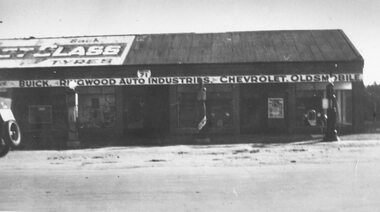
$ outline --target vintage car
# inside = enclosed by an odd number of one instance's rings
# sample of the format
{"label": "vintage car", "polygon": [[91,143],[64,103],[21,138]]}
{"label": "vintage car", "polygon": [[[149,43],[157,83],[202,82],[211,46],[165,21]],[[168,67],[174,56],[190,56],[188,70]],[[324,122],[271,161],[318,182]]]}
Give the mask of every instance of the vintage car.
{"label": "vintage car", "polygon": [[21,136],[20,129],[14,117],[13,113],[11,109],[5,108],[0,108],[0,157],[4,156],[8,153],[10,149],[13,149],[19,146],[21,142]]}

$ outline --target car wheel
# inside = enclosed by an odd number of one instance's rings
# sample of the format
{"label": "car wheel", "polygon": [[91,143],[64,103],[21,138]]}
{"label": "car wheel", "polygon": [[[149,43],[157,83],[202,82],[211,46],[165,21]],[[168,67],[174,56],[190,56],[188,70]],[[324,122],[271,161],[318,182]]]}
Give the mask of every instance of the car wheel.
{"label": "car wheel", "polygon": [[5,142],[7,146],[14,148],[15,148],[20,145],[21,141],[21,136],[20,129],[16,121],[12,120],[5,122],[3,132],[3,137]]}
{"label": "car wheel", "polygon": [[9,152],[10,148],[7,144],[6,146],[6,144],[2,138],[0,141],[0,157],[3,157],[4,156]]}

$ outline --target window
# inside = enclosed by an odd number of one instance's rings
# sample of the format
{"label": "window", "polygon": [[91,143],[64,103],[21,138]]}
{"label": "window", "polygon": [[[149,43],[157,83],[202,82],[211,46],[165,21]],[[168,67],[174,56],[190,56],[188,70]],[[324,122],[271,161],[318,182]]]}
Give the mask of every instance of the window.
{"label": "window", "polygon": [[208,113],[210,123],[209,123],[211,128],[218,129],[231,128],[233,127],[232,110],[232,92],[222,91],[210,91],[208,95],[208,100],[207,104],[209,112]]}
{"label": "window", "polygon": [[124,104],[126,104],[126,108],[127,114],[126,112],[127,128],[130,129],[143,129],[144,127],[144,114],[146,110],[146,106],[147,106],[145,101],[144,98],[140,97],[135,97],[130,96],[126,99],[129,100]]}
{"label": "window", "polygon": [[11,108],[12,102],[11,96],[9,91],[6,90],[8,89],[0,88],[0,109],[2,109]]}
{"label": "window", "polygon": [[[210,128],[215,129],[224,129],[233,127],[232,106],[232,86],[228,85],[206,85],[207,92],[206,93],[206,100],[207,124]],[[197,98],[197,93],[199,90],[199,85],[187,85],[185,86],[178,86],[178,124],[179,128],[196,128],[198,124],[202,118],[202,114],[200,101]]]}
{"label": "window", "polygon": [[30,105],[29,108],[29,123],[32,124],[48,124],[52,123],[52,106],[50,105]]}
{"label": "window", "polygon": [[[327,110],[322,108],[322,101],[326,96],[326,83],[315,84],[297,84],[296,89],[296,114],[297,126],[323,126],[326,120],[325,120],[324,116],[327,112]],[[352,87],[350,83],[335,83],[334,90],[337,102],[337,124],[348,125],[352,124]]]}
{"label": "window", "polygon": [[[233,127],[232,108],[232,86],[228,85],[206,85],[207,92],[206,93],[207,98],[206,99],[207,125],[208,126],[213,129],[224,129]],[[197,98],[197,93],[199,90],[199,85],[189,85],[185,86],[178,86],[178,124],[179,128],[196,128],[201,120],[202,119],[201,102]]]}
{"label": "window", "polygon": [[95,88],[91,88],[86,88],[79,91],[79,119],[80,127],[85,128],[107,128],[115,126],[116,113],[115,98],[114,89]]}
{"label": "window", "polygon": [[179,109],[178,113],[179,123],[179,128],[195,128],[200,120],[196,119],[200,117],[197,104],[199,104],[198,100],[197,99],[197,94],[194,90],[194,92],[183,92],[179,93]]}
{"label": "window", "polygon": [[324,112],[322,108],[322,101],[324,93],[324,92],[320,90],[318,92],[317,90],[313,91],[307,90],[308,91],[302,90],[304,91],[297,91],[296,96],[296,121],[297,121],[296,125],[299,126],[320,126],[324,125]]}
{"label": "window", "polygon": [[340,90],[335,92],[336,93],[337,101],[337,119],[338,123],[345,124],[352,124],[352,94],[351,90]]}

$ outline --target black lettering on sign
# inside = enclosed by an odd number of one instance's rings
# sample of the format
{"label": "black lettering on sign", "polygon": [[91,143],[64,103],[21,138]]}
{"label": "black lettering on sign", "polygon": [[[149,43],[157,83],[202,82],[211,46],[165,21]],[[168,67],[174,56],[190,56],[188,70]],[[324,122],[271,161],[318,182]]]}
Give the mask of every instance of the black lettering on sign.
{"label": "black lettering on sign", "polygon": [[68,86],[68,81],[66,80],[60,80],[60,84],[59,85],[64,87]]}
{"label": "black lettering on sign", "polygon": [[158,84],[158,78],[148,78],[151,85],[152,84]]}
{"label": "black lettering on sign", "polygon": [[76,82],[78,86],[84,86],[85,85],[84,80],[80,79],[81,80],[77,80]]}
{"label": "black lettering on sign", "polygon": [[133,81],[132,80],[131,78],[126,78],[125,81],[126,79],[126,84],[129,85],[131,85]]}
{"label": "black lettering on sign", "polygon": [[251,80],[253,83],[257,83],[257,80],[258,82],[257,76],[253,76],[252,75]]}
{"label": "black lettering on sign", "polygon": [[97,64],[98,62],[98,60],[96,59],[88,59],[86,63],[87,64]]}
{"label": "black lettering on sign", "polygon": [[110,83],[108,84],[112,85],[115,85],[116,83],[116,79],[110,79]]}
{"label": "black lettering on sign", "polygon": [[20,80],[19,82],[19,86],[22,87],[50,87],[48,81],[49,80]]}
{"label": "black lettering on sign", "polygon": [[119,82],[120,85],[126,85],[126,82],[124,78],[121,78]]}
{"label": "black lettering on sign", "polygon": [[298,82],[299,80],[299,76],[297,75],[291,75],[291,78],[290,78],[292,82]]}
{"label": "black lettering on sign", "polygon": [[338,74],[337,76],[337,80],[340,81],[348,81],[349,79],[349,77],[347,75],[343,74]]}
{"label": "black lettering on sign", "polygon": [[221,76],[220,78],[220,82],[223,83],[227,83],[227,77],[225,76]]}
{"label": "black lettering on sign", "polygon": [[93,81],[94,85],[99,85],[100,84],[100,80],[97,79]]}
{"label": "black lettering on sign", "polygon": [[83,59],[79,59],[75,61],[74,64],[85,64],[86,61]]}
{"label": "black lettering on sign", "polygon": [[112,58],[105,58],[107,59],[102,59],[100,63],[103,64],[111,64],[112,62]]}
{"label": "black lettering on sign", "polygon": [[236,76],[236,82],[238,83],[242,83],[243,81],[242,82],[242,77],[240,76]]}
{"label": "black lettering on sign", "polygon": [[204,77],[203,79],[203,83],[208,84],[211,82],[210,78],[208,77]]}
{"label": "black lettering on sign", "polygon": [[138,78],[138,83],[141,84],[145,84],[145,79],[143,78]]}
{"label": "black lettering on sign", "polygon": [[246,83],[250,82],[251,77],[249,76],[243,76],[243,81]]}
{"label": "black lettering on sign", "polygon": [[173,83],[174,84],[178,84],[179,82],[179,81],[178,77],[174,77],[173,80],[172,84]]}
{"label": "black lettering on sign", "polygon": [[279,76],[272,76],[271,82],[276,82],[276,83],[280,82]]}
{"label": "black lettering on sign", "polygon": [[233,76],[228,76],[228,82],[226,83],[235,83],[235,77]]}
{"label": "black lettering on sign", "polygon": [[322,81],[328,81],[329,79],[329,75],[322,75]]}
{"label": "black lettering on sign", "polygon": [[186,78],[186,84],[192,84],[192,79],[190,78]]}
{"label": "black lettering on sign", "polygon": [[93,80],[89,79],[85,79],[85,84],[88,85],[92,85],[93,84]]}
{"label": "black lettering on sign", "polygon": [[361,79],[360,80],[361,76],[360,74],[355,74],[354,79],[356,81],[360,81]]}
{"label": "black lettering on sign", "polygon": [[274,76],[270,75],[268,76],[267,77],[267,82],[274,82]]}
{"label": "black lettering on sign", "polygon": [[267,77],[265,76],[260,76],[259,79],[260,82],[263,83],[267,82]]}

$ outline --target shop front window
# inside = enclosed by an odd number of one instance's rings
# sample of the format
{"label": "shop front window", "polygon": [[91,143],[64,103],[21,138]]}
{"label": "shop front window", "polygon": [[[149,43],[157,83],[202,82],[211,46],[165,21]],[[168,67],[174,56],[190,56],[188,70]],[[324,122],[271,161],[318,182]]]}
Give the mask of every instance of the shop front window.
{"label": "shop front window", "polygon": [[[81,128],[105,128],[114,127],[115,123],[116,112],[115,99],[115,94],[107,90],[103,89],[97,90],[99,89],[90,90],[92,88],[86,89],[88,92],[83,91],[83,90],[79,92],[79,122]],[[95,91],[99,91],[95,93]]]}
{"label": "shop front window", "polygon": [[233,127],[232,112],[232,96],[230,92],[210,92],[209,95],[209,100],[207,104],[207,105],[209,109],[209,113],[210,127],[216,129],[231,128]]}
{"label": "shop front window", "polygon": [[[207,92],[206,93],[206,102],[207,122],[206,126],[212,129],[224,129],[233,127],[232,106],[232,87],[224,85],[225,86],[215,85],[206,85]],[[178,124],[179,128],[196,128],[201,120],[202,118],[201,104],[197,98],[197,93],[200,87],[196,85],[191,85],[187,86],[178,86]]]}
{"label": "shop front window", "polygon": [[296,96],[296,114],[297,126],[323,126],[325,123],[324,116],[324,112],[322,108],[323,91],[297,91]]}
{"label": "shop front window", "polygon": [[[296,93],[296,114],[297,126],[324,126],[326,123],[326,117],[325,115],[327,112],[326,108],[323,108],[323,101],[327,101],[326,96],[326,92],[325,90],[326,84],[322,83],[308,87],[304,85],[298,85]],[[337,123],[341,125],[352,125],[352,95],[351,84],[336,83],[334,92],[336,97],[337,107]]]}
{"label": "shop front window", "polygon": [[336,90],[337,102],[337,112],[338,110],[337,119],[338,123],[345,125],[349,125],[352,124],[352,94],[351,90],[338,90],[337,92]]}

